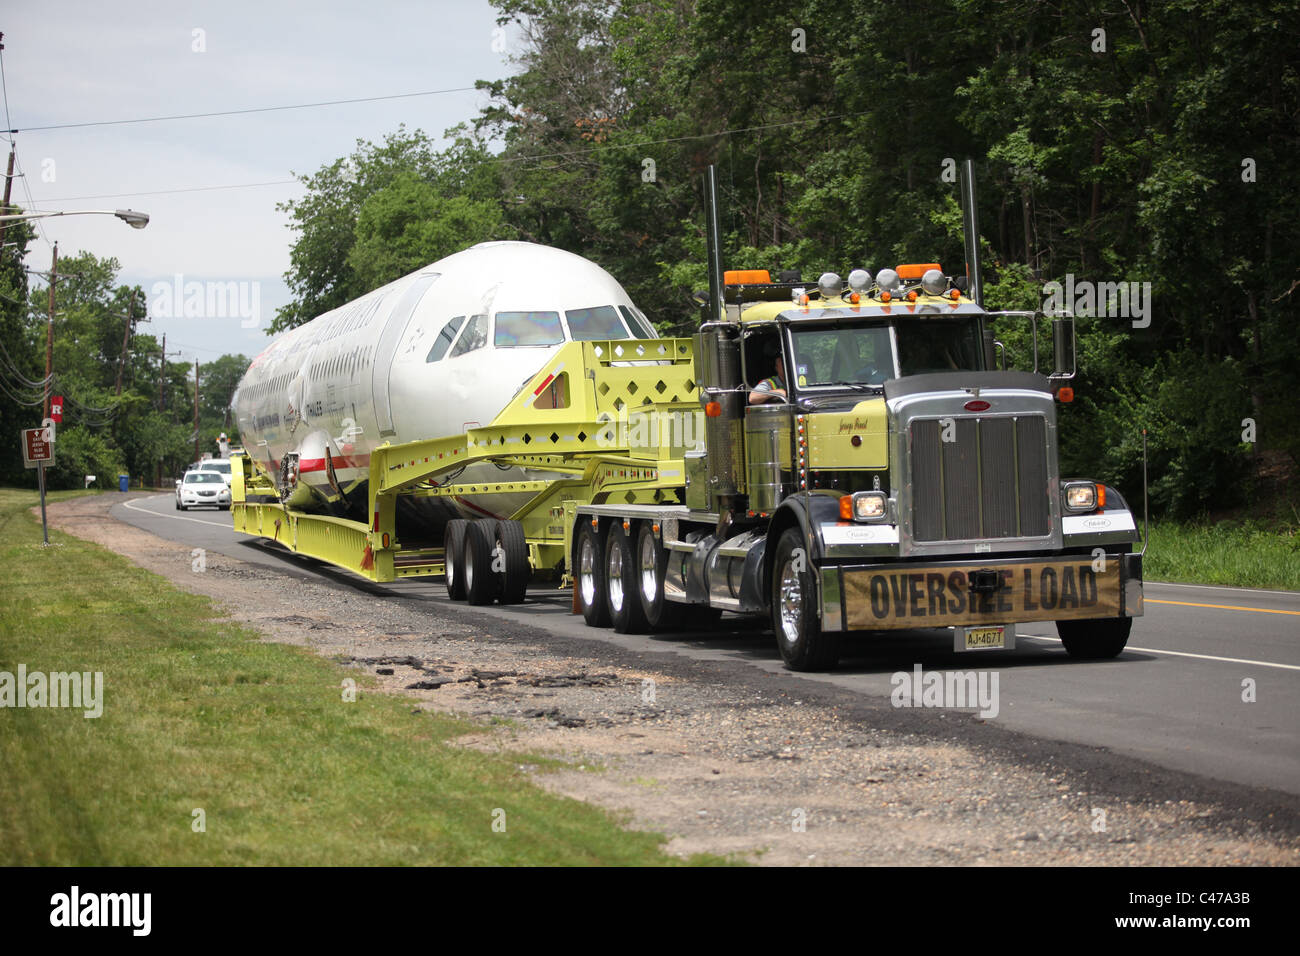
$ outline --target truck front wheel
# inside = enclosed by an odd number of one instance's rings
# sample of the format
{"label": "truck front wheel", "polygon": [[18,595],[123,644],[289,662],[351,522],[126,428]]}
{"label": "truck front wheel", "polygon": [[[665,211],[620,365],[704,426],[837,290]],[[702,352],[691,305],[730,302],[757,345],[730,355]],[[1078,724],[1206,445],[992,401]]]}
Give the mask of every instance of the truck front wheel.
{"label": "truck front wheel", "polygon": [[1088,620],[1064,620],[1056,622],[1059,637],[1069,656],[1078,659],[1093,660],[1114,658],[1124,650],[1131,631],[1132,617]]}
{"label": "truck front wheel", "polygon": [[839,661],[840,639],[838,634],[823,632],[818,612],[813,568],[799,528],[789,528],[784,531],[778,541],[773,568],[771,599],[773,625],[781,655],[790,669],[798,671],[830,670]]}

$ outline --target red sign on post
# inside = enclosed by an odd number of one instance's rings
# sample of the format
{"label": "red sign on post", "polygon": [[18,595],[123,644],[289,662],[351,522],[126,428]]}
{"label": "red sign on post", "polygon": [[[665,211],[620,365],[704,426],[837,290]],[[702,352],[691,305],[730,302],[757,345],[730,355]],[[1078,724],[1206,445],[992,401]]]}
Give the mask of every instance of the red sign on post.
{"label": "red sign on post", "polygon": [[63,423],[63,407],[64,401],[62,396],[54,396],[51,401],[50,418],[57,424]]}
{"label": "red sign on post", "polygon": [[48,464],[54,460],[54,450],[53,443],[47,440],[48,429],[42,428],[22,429],[24,463],[26,468],[33,468],[42,463]]}

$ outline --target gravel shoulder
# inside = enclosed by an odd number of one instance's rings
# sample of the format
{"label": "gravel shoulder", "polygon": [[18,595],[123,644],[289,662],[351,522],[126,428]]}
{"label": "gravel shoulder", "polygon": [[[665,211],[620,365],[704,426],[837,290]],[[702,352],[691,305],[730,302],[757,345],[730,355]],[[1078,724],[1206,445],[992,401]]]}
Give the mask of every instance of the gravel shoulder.
{"label": "gravel shoulder", "polygon": [[540,786],[611,809],[630,826],[666,833],[668,853],[712,852],[766,865],[1295,865],[1300,862],[1300,799],[1192,777],[1098,749],[1028,737],[983,722],[968,712],[902,709],[786,675],[764,675],[734,664],[691,661],[664,654],[646,658],[597,641],[562,637],[455,606],[273,572],[209,551],[202,574],[194,572],[190,550],[115,520],[107,512],[121,497],[106,495],[59,502],[49,507],[52,526],[110,549],[188,591],[209,596],[231,617],[272,641],[302,645],[340,662],[340,680],[353,668],[375,674],[385,692],[408,695],[416,706],[469,717],[483,729],[460,740],[461,746],[540,755],[560,761],[561,769],[525,766]]}

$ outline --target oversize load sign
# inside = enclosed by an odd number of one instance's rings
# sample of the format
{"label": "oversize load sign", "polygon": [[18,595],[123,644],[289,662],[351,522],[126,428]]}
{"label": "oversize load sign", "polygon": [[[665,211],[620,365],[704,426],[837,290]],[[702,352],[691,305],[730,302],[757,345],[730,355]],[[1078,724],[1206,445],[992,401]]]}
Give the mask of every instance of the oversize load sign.
{"label": "oversize load sign", "polygon": [[43,428],[22,429],[23,450],[25,467],[31,468],[36,466],[38,462],[52,463],[54,457],[53,444],[46,440],[47,429]]}
{"label": "oversize load sign", "polygon": [[[956,569],[949,567],[903,567],[845,570],[843,578],[847,627],[855,629],[915,628],[1112,617],[1120,615],[1121,599],[1120,559],[1107,559],[1104,571],[1095,571],[1091,557],[1073,561],[1002,563]],[[993,570],[998,576],[998,589],[991,593],[971,593],[968,572]]]}

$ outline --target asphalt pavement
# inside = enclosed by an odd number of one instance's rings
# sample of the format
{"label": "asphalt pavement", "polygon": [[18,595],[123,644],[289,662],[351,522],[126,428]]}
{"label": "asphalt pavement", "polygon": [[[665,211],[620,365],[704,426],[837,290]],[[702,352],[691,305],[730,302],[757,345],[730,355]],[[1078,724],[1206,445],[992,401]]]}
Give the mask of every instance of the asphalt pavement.
{"label": "asphalt pavement", "polygon": [[[740,662],[780,680],[821,682],[859,695],[889,698],[894,673],[914,671],[990,671],[998,674],[998,714],[990,719],[1019,733],[1106,749],[1175,770],[1242,785],[1300,795],[1300,593],[1147,582],[1145,616],[1136,620],[1127,650],[1118,659],[1098,662],[1069,661],[1050,624],[1018,624],[1016,649],[956,654],[948,631],[916,631],[852,639],[838,669],[828,674],[793,674],[784,668],[770,631],[729,617],[717,631],[684,635],[620,635],[608,629],[589,629],[571,610],[571,591],[532,588],[524,605],[472,610],[564,635],[606,641],[628,651],[676,654],[688,659]],[[172,494],[124,497],[110,512],[116,518],[168,540],[234,557],[277,573],[311,577],[343,588],[412,600],[449,604],[441,580],[413,580],[378,586],[340,570],[233,531],[229,513],[213,510],[177,512]]]}

